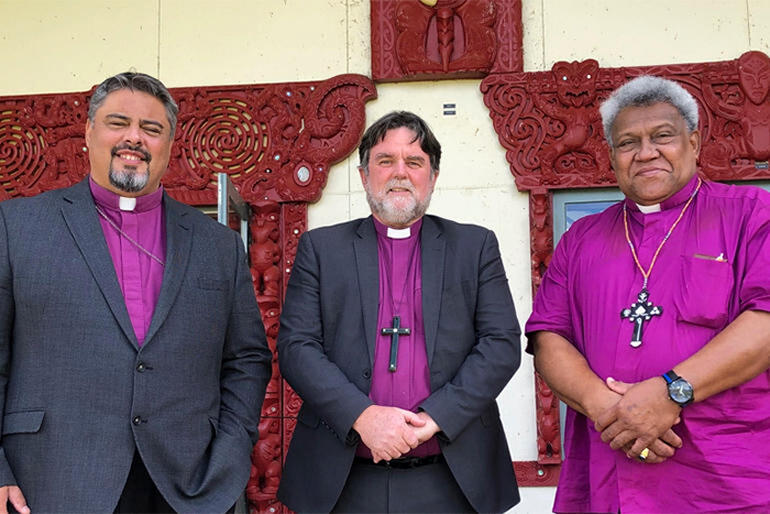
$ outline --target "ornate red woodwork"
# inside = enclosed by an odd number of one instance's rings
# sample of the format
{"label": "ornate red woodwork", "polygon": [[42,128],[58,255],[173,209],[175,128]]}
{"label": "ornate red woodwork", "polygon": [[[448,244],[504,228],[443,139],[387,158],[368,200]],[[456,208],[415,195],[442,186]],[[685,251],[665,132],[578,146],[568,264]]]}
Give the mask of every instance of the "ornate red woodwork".
{"label": "ornate red woodwork", "polygon": [[[584,188],[616,186],[616,181],[610,167],[598,107],[611,91],[630,79],[643,74],[657,75],[677,81],[691,93],[699,103],[702,146],[699,162],[702,172],[711,180],[734,181],[770,178],[767,162],[770,156],[770,58],[761,52],[751,51],[735,60],[705,63],[623,68],[600,68],[594,59],[578,62],[558,62],[547,72],[491,74],[482,81],[481,90],[519,191],[530,191],[530,235],[533,296],[537,289],[553,252],[552,195],[555,189]],[[560,435],[558,401],[542,380],[536,375],[536,396],[538,439],[538,470],[557,475],[560,461]],[[540,476],[520,475],[520,485],[539,485],[542,481]]]}
{"label": "ornate red woodwork", "polygon": [[374,80],[385,81],[473,77],[480,77],[491,72],[508,72],[519,71],[523,69],[522,50],[521,0],[371,0],[372,73]]}
{"label": "ornate red woodwork", "polygon": [[[170,90],[181,109],[169,170],[162,183],[174,198],[192,205],[216,205],[216,173],[227,172],[251,208],[249,255],[254,284],[270,346],[274,353],[284,287],[294,260],[299,237],[306,229],[307,203],[319,199],[331,165],[345,158],[356,146],[365,126],[365,102],[376,97],[375,85],[365,76],[343,74],[324,81],[276,84],[186,88]],[[84,134],[90,92],[79,93],[0,97],[0,200],[20,196],[30,196],[79,182],[89,170]],[[252,474],[246,491],[251,512],[277,512],[286,510],[275,498],[284,456],[301,400],[283,383],[274,358],[273,375],[263,404],[260,437],[252,455]]]}

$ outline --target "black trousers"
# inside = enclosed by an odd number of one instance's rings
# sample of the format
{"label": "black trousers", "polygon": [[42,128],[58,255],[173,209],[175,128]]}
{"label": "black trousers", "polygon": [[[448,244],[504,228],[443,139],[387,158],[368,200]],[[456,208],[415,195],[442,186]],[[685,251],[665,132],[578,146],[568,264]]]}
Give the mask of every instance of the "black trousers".
{"label": "black trousers", "polygon": [[135,451],[133,460],[126,484],[114,512],[118,514],[127,514],[131,513],[140,514],[171,513],[175,512],[162,496],[152,480],[137,451]]}
{"label": "black trousers", "polygon": [[357,461],[353,465],[351,471],[333,512],[340,513],[458,513],[476,512],[465,497],[443,458],[438,462],[414,468],[401,469]]}

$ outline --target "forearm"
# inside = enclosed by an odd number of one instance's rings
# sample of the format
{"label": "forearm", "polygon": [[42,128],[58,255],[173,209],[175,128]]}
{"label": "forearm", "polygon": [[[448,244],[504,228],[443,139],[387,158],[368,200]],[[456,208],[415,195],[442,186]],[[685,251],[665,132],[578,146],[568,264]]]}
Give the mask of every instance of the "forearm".
{"label": "forearm", "polygon": [[762,311],[745,311],[699,351],[675,367],[674,371],[692,384],[695,402],[702,401],[716,394],[744,383],[770,368],[770,313]]}
{"label": "forearm", "polygon": [[612,404],[620,397],[609,390],[601,378],[597,376],[589,366],[586,360],[570,342],[556,333],[544,331],[534,333],[534,358],[535,368],[551,389],[560,399],[572,408],[593,420],[608,406],[608,399],[613,398]]}

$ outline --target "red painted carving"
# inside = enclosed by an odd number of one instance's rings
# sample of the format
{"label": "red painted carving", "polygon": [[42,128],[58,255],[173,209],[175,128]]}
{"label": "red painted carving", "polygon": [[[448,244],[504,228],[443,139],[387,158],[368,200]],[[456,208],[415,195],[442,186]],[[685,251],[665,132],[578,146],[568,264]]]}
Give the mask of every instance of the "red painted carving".
{"label": "red painted carving", "polygon": [[[249,257],[254,284],[270,347],[274,352],[285,283],[294,260],[299,237],[306,229],[307,202],[317,201],[327,180],[329,167],[354,151],[365,125],[364,103],[377,95],[370,79],[357,75],[340,75],[324,81],[258,85],[220,86],[171,89],[180,107],[177,131],[168,172],[162,184],[174,198],[193,205],[216,205],[216,173],[227,173],[251,208]],[[0,200],[21,196],[30,196],[76,183],[86,176],[89,167],[84,137],[90,91],[82,93],[0,97]],[[252,454],[253,469],[247,492],[251,512],[287,512],[275,498],[283,458],[301,401],[282,381],[275,358],[262,412],[259,441]]]}
{"label": "red painted carving", "polygon": [[523,67],[521,49],[522,34],[521,23],[521,0],[371,0],[372,44],[372,73],[375,80],[389,81],[469,77],[480,77],[491,71],[519,71]]}
{"label": "red painted carving", "polygon": [[[530,221],[533,294],[537,289],[553,252],[552,191],[556,189],[599,187],[617,185],[608,162],[608,148],[605,142],[597,107],[613,90],[631,78],[644,74],[662,76],[679,82],[699,102],[702,149],[699,160],[701,171],[711,180],[736,181],[770,178],[768,163],[770,157],[770,58],[762,52],[751,51],[736,60],[704,63],[622,68],[599,68],[598,63],[591,59],[581,62],[557,62],[550,71],[522,73],[492,73],[482,81],[481,90],[519,191],[530,191]],[[560,447],[557,400],[545,384],[536,375],[536,396],[538,435],[538,466],[558,468]],[[520,485],[539,485],[540,481],[519,473],[521,463],[515,463]]]}
{"label": "red painted carving", "polygon": [[557,485],[561,466],[543,465],[536,461],[515,461],[513,465],[519,487],[553,486]]}

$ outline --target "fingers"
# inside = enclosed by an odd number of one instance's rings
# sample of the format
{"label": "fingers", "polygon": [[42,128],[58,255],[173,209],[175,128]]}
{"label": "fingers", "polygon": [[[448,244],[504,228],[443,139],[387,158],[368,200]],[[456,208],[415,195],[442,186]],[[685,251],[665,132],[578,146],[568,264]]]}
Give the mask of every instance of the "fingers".
{"label": "fingers", "polygon": [[424,417],[417,413],[401,409],[398,409],[403,413],[405,421],[410,424],[416,427],[421,427],[425,425],[426,421]]}
{"label": "fingers", "polygon": [[671,429],[669,429],[662,435],[660,439],[668,445],[674,448],[682,448],[682,441],[680,437]]}
{"label": "fingers", "polygon": [[19,514],[29,514],[30,510],[23,494],[21,490],[18,486],[8,486],[0,488],[0,501],[2,501],[2,505],[0,507],[0,513],[7,513],[7,502],[11,503]]}
{"label": "fingers", "polygon": [[673,456],[675,452],[675,448],[665,443],[663,440],[659,439],[652,443],[649,447],[650,451],[653,452],[658,456],[666,458],[669,458]]}

